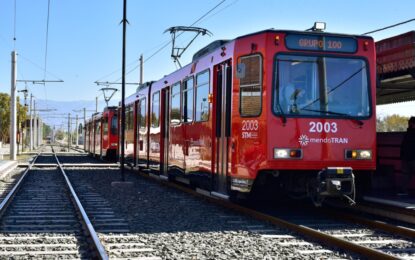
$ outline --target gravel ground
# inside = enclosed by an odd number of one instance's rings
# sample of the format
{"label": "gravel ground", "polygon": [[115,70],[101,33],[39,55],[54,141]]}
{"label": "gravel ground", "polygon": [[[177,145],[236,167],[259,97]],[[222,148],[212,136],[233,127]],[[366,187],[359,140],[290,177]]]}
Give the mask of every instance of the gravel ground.
{"label": "gravel ground", "polygon": [[13,187],[16,182],[20,177],[25,170],[24,168],[16,168],[7,174],[7,175],[4,179],[0,180],[0,202],[6,197],[9,192]]}
{"label": "gravel ground", "polygon": [[128,188],[113,188],[111,182],[120,180],[119,170],[108,170],[87,169],[83,170],[65,170],[76,187],[82,185],[87,185],[111,204],[112,208],[128,222],[130,233],[139,238],[141,242],[155,249],[154,255],[166,259],[303,259],[352,258],[352,256],[323,247],[311,241],[307,241],[291,232],[238,214],[224,209],[176,190],[164,187],[127,171],[126,178],[134,184]]}

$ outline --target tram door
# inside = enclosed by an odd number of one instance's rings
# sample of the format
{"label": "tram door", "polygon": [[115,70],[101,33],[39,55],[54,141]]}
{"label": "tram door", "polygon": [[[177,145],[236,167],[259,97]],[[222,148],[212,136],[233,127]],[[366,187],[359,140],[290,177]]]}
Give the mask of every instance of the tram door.
{"label": "tram door", "polygon": [[168,166],[169,148],[169,144],[168,139],[169,141],[170,119],[169,113],[170,109],[170,93],[169,88],[166,88],[162,90],[161,103],[161,134],[160,142],[161,140],[160,149],[161,147],[160,156],[160,160],[161,174],[167,177],[168,175]]}
{"label": "tram door", "polygon": [[140,125],[140,103],[141,102],[137,101],[135,103],[135,116],[136,118],[134,126],[135,135],[134,140],[135,140],[134,151],[134,165],[138,167],[139,163],[139,157],[140,141],[139,143],[140,138],[139,133]]}
{"label": "tram door", "polygon": [[225,62],[215,66],[215,82],[216,87],[215,89],[216,97],[214,101],[216,113],[215,132],[215,150],[216,152],[214,156],[215,163],[214,190],[226,196],[228,192],[227,187],[229,165],[229,153],[231,118],[232,82],[232,74],[231,59]]}

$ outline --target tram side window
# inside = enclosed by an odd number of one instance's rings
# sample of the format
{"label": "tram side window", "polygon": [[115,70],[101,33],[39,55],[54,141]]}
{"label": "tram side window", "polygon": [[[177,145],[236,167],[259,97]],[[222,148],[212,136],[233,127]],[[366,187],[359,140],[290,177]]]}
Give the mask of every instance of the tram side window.
{"label": "tram side window", "polygon": [[151,125],[153,127],[159,127],[159,126],[160,106],[159,102],[160,98],[160,93],[159,91],[155,93],[154,93],[152,97],[152,104]]}
{"label": "tram side window", "polygon": [[195,115],[195,121],[207,121],[209,118],[209,103],[208,99],[209,91],[209,70],[199,73],[196,77],[196,94]]}
{"label": "tram side window", "polygon": [[130,106],[126,108],[126,130],[132,130],[133,128],[133,110],[131,106]]}
{"label": "tram side window", "polygon": [[193,78],[190,78],[185,81],[184,80],[183,89],[183,94],[182,113],[182,121],[186,123],[194,121],[193,120]]}
{"label": "tram side window", "polygon": [[139,126],[141,130],[145,130],[146,128],[146,99],[144,98],[140,100],[140,113]]}
{"label": "tram side window", "polygon": [[95,128],[96,132],[95,130],[95,135],[100,135],[101,131],[101,126],[99,122],[97,121],[95,124]]}
{"label": "tram side window", "polygon": [[114,115],[111,120],[111,133],[112,135],[116,135],[117,134],[118,120],[116,115]]}
{"label": "tram side window", "polygon": [[262,57],[257,54],[255,55],[246,56],[240,58],[238,64],[238,70],[244,70],[239,76],[240,84],[240,114],[243,116],[259,116],[261,112],[262,104],[262,94],[261,96],[262,88]]}
{"label": "tram side window", "polygon": [[103,135],[107,135],[108,133],[108,117],[105,117],[103,120]]}
{"label": "tram side window", "polygon": [[179,124],[180,122],[180,93],[181,87],[180,82],[178,82],[173,85],[171,89],[171,106],[170,117],[170,121],[172,125]]}

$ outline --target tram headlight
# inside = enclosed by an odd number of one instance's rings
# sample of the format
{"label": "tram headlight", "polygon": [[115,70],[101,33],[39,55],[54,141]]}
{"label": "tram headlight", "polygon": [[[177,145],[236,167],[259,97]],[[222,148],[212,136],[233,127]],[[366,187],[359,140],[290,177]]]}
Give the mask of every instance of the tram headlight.
{"label": "tram headlight", "polygon": [[302,149],[296,149],[278,148],[274,148],[274,159],[301,159],[302,157]]}
{"label": "tram headlight", "polygon": [[345,153],[345,159],[358,160],[368,160],[372,159],[372,151],[370,150],[346,150]]}

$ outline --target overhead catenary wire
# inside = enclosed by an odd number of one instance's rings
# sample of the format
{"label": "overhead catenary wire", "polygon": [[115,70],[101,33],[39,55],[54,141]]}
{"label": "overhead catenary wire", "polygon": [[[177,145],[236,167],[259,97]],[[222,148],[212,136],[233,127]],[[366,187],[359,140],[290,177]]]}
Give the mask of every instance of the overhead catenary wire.
{"label": "overhead catenary wire", "polygon": [[[194,22],[189,26],[193,26],[195,25],[209,14],[225,2],[227,0],[223,0],[219,2],[219,3],[209,10]],[[148,57],[144,59],[143,63],[147,62],[149,60],[164,49],[172,43],[172,40],[169,40],[169,41],[157,50],[151,55]],[[140,67],[140,64],[138,64],[131,70],[126,73],[126,75],[130,74],[131,73],[135,70]],[[183,31],[176,36],[176,39],[184,33]],[[119,80],[118,78],[117,82]]]}
{"label": "overhead catenary wire", "polygon": [[46,70],[47,69],[43,67],[32,61],[28,58],[21,54],[19,54],[19,57],[28,62],[29,63],[30,63],[34,66],[43,71],[46,71],[47,74],[53,77],[58,80],[59,80],[63,81],[62,80],[61,78]]}
{"label": "overhead catenary wire", "polygon": [[364,33],[361,35],[366,35],[381,31],[395,27],[408,23],[415,21],[415,18],[414,18],[401,22],[388,26],[378,29]]}
{"label": "overhead catenary wire", "polygon": [[[220,2],[210,9],[195,21],[189,26],[193,26],[195,25],[202,20],[208,15],[220,6],[225,2],[228,0],[221,0]],[[162,44],[160,48],[159,48],[154,52],[150,55],[144,59],[143,63],[147,62],[148,61],[163,50],[168,46],[171,44],[172,40],[169,40]],[[140,67],[140,63],[125,73],[128,75]],[[121,70],[119,69],[109,74],[106,76],[110,76],[114,74],[119,71]],[[138,60],[137,58],[136,60],[128,65],[135,64],[139,61]],[[101,79],[96,81],[99,81],[107,77],[104,76],[104,77],[99,78]],[[121,78],[119,78],[114,82],[117,82],[121,80]],[[177,35],[178,38],[183,32]],[[222,10],[226,8],[226,7],[222,9]],[[232,4],[228,5],[229,6]]]}
{"label": "overhead catenary wire", "polygon": [[50,10],[50,0],[48,0],[47,14],[46,27],[45,47],[44,62],[44,79],[46,79],[47,60],[48,50],[48,44],[49,28]]}
{"label": "overhead catenary wire", "polygon": [[[50,10],[50,0],[48,0],[47,14],[46,27],[45,47],[44,62],[44,75],[43,79],[46,80],[47,59],[48,53],[48,47],[49,29]],[[44,85],[44,91],[45,95],[46,107],[48,107],[48,102],[46,85]]]}

